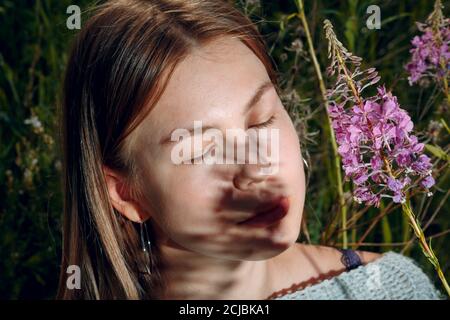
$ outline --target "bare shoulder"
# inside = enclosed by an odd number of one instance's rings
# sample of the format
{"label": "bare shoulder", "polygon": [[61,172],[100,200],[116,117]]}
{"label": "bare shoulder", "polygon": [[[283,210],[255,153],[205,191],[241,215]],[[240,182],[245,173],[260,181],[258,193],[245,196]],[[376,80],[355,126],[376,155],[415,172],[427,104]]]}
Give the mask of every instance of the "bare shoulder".
{"label": "bare shoulder", "polygon": [[374,261],[382,257],[383,256],[382,254],[368,251],[362,251],[356,250],[356,251],[360,257],[363,264],[366,264]]}
{"label": "bare shoulder", "polygon": [[[296,243],[294,246],[293,251],[297,252],[300,259],[302,259],[302,264],[312,267],[320,274],[326,274],[335,271],[339,271],[344,269],[344,266],[341,261],[342,253],[337,248],[318,245],[311,245]],[[381,254],[369,251],[355,250],[359,256],[363,264],[367,264],[376,260],[383,256]]]}
{"label": "bare shoulder", "polygon": [[[283,288],[282,293],[287,288],[304,287],[337,275],[345,271],[345,267],[341,260],[342,254],[339,250],[333,247],[295,243],[278,258],[275,267],[276,271],[275,284],[275,288],[279,289]],[[365,251],[360,251],[356,250],[363,264],[369,263],[381,257],[381,254]]]}

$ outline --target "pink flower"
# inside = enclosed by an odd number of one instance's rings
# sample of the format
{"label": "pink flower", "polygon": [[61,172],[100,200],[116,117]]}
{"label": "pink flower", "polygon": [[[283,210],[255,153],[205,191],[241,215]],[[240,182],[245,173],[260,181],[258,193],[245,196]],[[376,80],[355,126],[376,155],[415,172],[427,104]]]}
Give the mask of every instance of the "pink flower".
{"label": "pink flower", "polygon": [[450,26],[449,19],[443,17],[440,5],[428,19],[426,24],[419,24],[419,29],[423,34],[412,39],[411,43],[413,47],[410,51],[411,55],[411,61],[405,67],[410,76],[408,78],[410,86],[416,83],[423,77],[429,77],[439,81],[443,78],[448,76],[448,72],[450,65],[450,51],[449,47],[450,39]]}
{"label": "pink flower", "polygon": [[[342,157],[343,168],[345,172],[345,177],[352,180],[357,187],[354,194],[355,199],[360,202],[367,202],[377,206],[382,197],[389,197],[399,203],[405,200],[405,189],[411,186],[411,176],[423,176],[422,186],[428,189],[433,186],[435,182],[431,175],[431,169],[432,165],[429,157],[421,153],[424,146],[418,140],[416,136],[410,134],[413,128],[413,123],[407,112],[400,107],[395,97],[383,87],[379,87],[377,96],[363,101],[362,107],[354,104],[351,108],[344,109],[343,104],[331,103],[328,108],[335,132],[339,153]],[[386,163],[388,163],[390,172],[387,170]],[[394,178],[392,172],[397,172]]]}
{"label": "pink flower", "polygon": [[[365,98],[362,93],[365,88],[381,80],[374,68],[362,70],[360,66],[361,59],[348,51],[336,37],[331,22],[324,20],[325,35],[329,42],[329,57],[332,61],[327,71],[330,76],[336,75],[336,83],[328,92],[328,110],[338,147],[338,152],[342,158],[342,164],[346,180],[351,180],[356,186],[353,192],[354,199],[358,202],[379,207],[381,198],[387,197],[398,203],[403,203],[406,199],[406,191],[414,186],[412,176],[420,177],[422,187],[428,189],[434,185],[434,180],[431,174],[432,165],[429,157],[422,153],[424,145],[418,142],[417,137],[411,134],[414,126],[408,113],[400,107],[396,97],[386,90],[385,86],[378,86],[377,93],[374,97]],[[412,41],[418,45],[432,38],[430,33],[426,33],[423,37],[417,37]],[[428,57],[432,53],[428,47],[416,54]]]}

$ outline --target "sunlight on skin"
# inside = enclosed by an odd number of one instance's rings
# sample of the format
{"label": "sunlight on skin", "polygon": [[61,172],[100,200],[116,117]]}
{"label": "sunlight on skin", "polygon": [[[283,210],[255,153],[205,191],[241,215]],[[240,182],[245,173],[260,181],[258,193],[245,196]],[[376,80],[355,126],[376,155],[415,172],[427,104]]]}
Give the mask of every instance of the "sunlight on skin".
{"label": "sunlight on skin", "polygon": [[[271,293],[271,284],[267,281],[272,273],[277,272],[273,266],[274,259],[294,244],[299,234],[305,195],[305,180],[299,142],[295,129],[274,88],[267,89],[258,103],[245,113],[244,107],[259,86],[270,79],[259,59],[238,39],[222,38],[197,49],[177,66],[159,102],[130,138],[133,153],[140,171],[139,179],[145,187],[140,216],[149,218],[155,229],[165,264],[161,271],[167,280],[166,297],[179,298],[218,298],[222,297],[247,298],[263,298]],[[176,128],[188,128],[197,120],[224,132],[229,128],[240,128],[244,130],[269,120],[274,115],[275,119],[269,127],[278,129],[280,142],[278,172],[274,175],[259,175],[260,166],[253,164],[217,164],[175,165],[170,159],[172,144],[160,144]],[[237,223],[255,215],[255,210],[281,196],[287,197],[289,201],[288,213],[278,223],[265,228],[251,227]]]}

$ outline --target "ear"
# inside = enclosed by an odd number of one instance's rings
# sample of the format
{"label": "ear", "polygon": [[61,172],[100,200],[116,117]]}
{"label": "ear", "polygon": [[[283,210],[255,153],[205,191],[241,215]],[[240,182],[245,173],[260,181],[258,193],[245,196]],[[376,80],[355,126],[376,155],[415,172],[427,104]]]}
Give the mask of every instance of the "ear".
{"label": "ear", "polygon": [[107,167],[103,165],[103,170],[106,182],[110,200],[114,208],[124,216],[130,220],[134,222],[140,223],[148,219],[149,215],[136,200],[131,197],[132,193],[129,186],[127,185],[126,180],[123,176]]}

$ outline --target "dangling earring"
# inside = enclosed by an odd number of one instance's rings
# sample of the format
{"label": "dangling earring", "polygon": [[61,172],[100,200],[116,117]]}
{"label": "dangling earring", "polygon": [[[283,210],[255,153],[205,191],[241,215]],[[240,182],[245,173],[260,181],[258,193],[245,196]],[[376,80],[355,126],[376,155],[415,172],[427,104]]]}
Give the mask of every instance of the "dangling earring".
{"label": "dangling earring", "polygon": [[142,222],[140,225],[140,234],[142,251],[143,251],[145,258],[145,272],[149,274],[153,273],[152,272],[151,259],[151,243],[147,228],[146,222]]}

